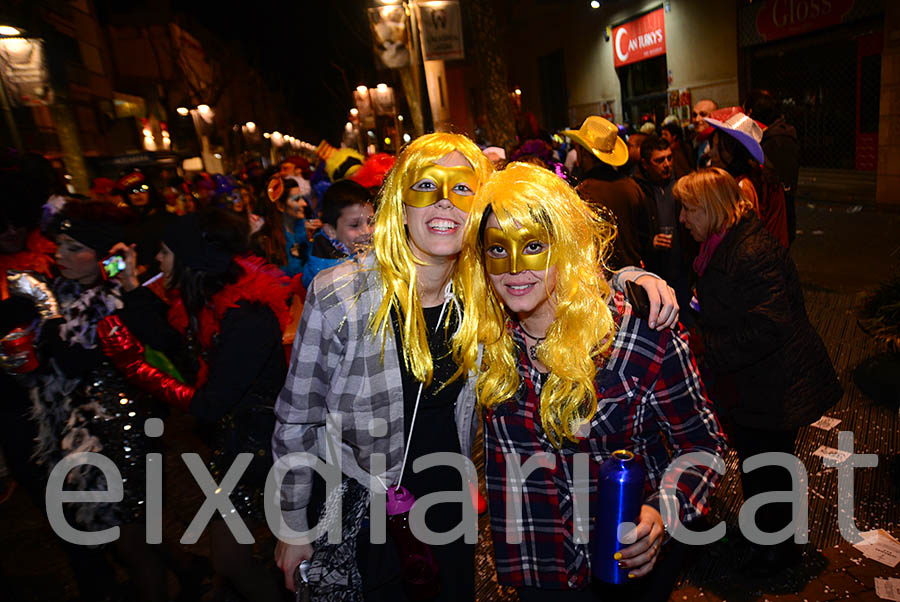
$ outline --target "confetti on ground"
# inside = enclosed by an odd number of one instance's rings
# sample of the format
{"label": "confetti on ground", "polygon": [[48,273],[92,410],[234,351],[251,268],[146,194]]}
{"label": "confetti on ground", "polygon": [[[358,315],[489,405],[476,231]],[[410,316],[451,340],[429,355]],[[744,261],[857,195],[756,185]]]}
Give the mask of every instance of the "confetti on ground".
{"label": "confetti on ground", "polygon": [[822,445],[815,451],[814,451],[812,455],[831,459],[838,463],[844,462],[852,455],[851,452],[836,449]]}
{"label": "confetti on ground", "polygon": [[887,600],[891,600],[896,602],[900,602],[900,579],[891,578],[885,579],[879,578],[875,578],[875,589],[876,593],[879,597]]}
{"label": "confetti on ground", "polygon": [[900,543],[889,534],[882,529],[878,529],[861,533],[863,541],[853,546],[869,558],[893,568],[900,563]]}
{"label": "confetti on ground", "polygon": [[823,416],[818,420],[810,425],[811,426],[819,429],[826,430],[831,430],[839,424],[842,420],[826,416]]}

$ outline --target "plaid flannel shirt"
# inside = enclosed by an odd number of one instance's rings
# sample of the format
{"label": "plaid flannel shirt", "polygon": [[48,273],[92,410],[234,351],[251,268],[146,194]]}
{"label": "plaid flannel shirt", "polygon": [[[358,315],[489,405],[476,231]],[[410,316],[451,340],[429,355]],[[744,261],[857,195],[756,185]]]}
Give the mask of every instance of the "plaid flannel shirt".
{"label": "plaid flannel shirt", "polygon": [[[595,515],[596,485],[600,464],[619,448],[633,451],[648,473],[644,503],[660,510],[663,505],[677,512],[684,523],[705,514],[709,495],[719,475],[707,466],[693,466],[682,473],[672,496],[661,494],[660,487],[664,472],[673,458],[687,452],[706,451],[724,457],[725,444],[719,423],[709,403],[683,329],[657,332],[636,316],[620,292],[609,302],[618,326],[609,360],[597,373],[598,410],[590,423],[590,435],[576,443],[567,440],[559,450],[551,445],[541,425],[539,405],[541,387],[547,377],[534,369],[527,357],[524,337],[516,324],[508,325],[518,349],[520,385],[516,399],[483,412],[486,481],[497,570],[500,584],[558,589],[582,589],[590,582],[589,544],[575,544],[573,492],[574,488],[573,455],[582,451],[590,454],[589,513]],[[555,455],[555,469],[537,468],[522,483],[522,516],[508,527],[521,536],[521,543],[510,543],[507,537],[507,453],[519,454],[521,464],[540,451]]]}
{"label": "plaid flannel shirt", "polygon": [[[275,461],[293,452],[307,452],[333,463],[340,461],[343,474],[376,491],[395,483],[399,475],[405,445],[402,382],[398,351],[393,331],[389,328],[386,337],[374,337],[368,329],[371,317],[383,298],[380,274],[371,253],[361,263],[347,262],[319,273],[313,281],[307,296],[294,345],[288,376],[275,406],[276,424],[272,442]],[[281,491],[281,508],[287,525],[299,532],[308,528],[306,512],[312,485],[311,468],[297,468],[284,476]],[[455,416],[461,452],[469,458],[477,427],[474,418],[475,396],[475,378],[468,378],[457,398]],[[341,421],[339,452],[326,434],[326,419]],[[385,468],[372,466],[377,454],[385,454]],[[432,429],[446,425],[430,425]]]}

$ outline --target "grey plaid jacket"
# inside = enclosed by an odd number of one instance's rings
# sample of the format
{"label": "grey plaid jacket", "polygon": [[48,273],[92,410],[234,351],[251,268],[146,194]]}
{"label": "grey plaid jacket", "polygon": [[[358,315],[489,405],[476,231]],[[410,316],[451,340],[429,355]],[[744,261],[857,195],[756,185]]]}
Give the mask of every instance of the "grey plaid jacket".
{"label": "grey plaid jacket", "polygon": [[[318,274],[309,289],[294,345],[288,377],[275,405],[276,425],[272,442],[275,462],[290,453],[307,452],[332,463],[339,462],[342,473],[376,492],[394,484],[399,476],[405,443],[404,439],[403,396],[399,357],[393,330],[389,328],[387,337],[374,337],[368,328],[371,317],[382,300],[381,277],[371,253],[361,264],[346,262]],[[284,476],[281,492],[281,507],[286,524],[297,531],[308,529],[306,511],[312,485],[311,468],[296,468]],[[461,452],[469,458],[476,431],[474,377],[466,381],[457,399],[455,412]],[[452,428],[451,426],[422,423],[415,428]],[[340,421],[339,440],[336,444],[333,426],[335,419]],[[333,431],[326,437],[326,429]]]}

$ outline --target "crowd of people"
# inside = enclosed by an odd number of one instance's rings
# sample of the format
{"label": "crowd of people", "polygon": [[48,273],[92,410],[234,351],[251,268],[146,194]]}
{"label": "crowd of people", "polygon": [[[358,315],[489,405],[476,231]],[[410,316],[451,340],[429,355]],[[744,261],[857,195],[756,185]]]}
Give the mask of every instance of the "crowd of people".
{"label": "crowd of people", "polygon": [[[108,545],[79,545],[60,537],[85,600],[168,600],[167,571],[177,575],[183,599],[199,599],[203,591],[189,554],[169,540],[148,541],[149,454],[165,451],[163,421],[174,411],[193,415],[205,439],[206,469],[245,523],[273,530],[283,586],[220,514],[209,523],[210,569],[243,600],[277,600],[299,588],[316,600],[474,600],[478,478],[471,459],[479,425],[484,435],[484,478],[498,582],[516,588],[521,599],[594,600],[616,595],[636,600],[667,600],[684,556],[672,531],[705,515],[718,477],[713,459],[682,470],[673,486],[664,475],[679,457],[697,452],[721,458],[731,446],[742,460],[767,450],[792,453],[797,433],[837,400],[841,393],[825,348],[806,316],[797,273],[787,250],[795,226],[796,138],[767,92],[752,92],[744,107],[718,108],[711,100],[698,101],[690,128],[669,119],[655,132],[629,132],[598,116],[554,137],[522,136],[516,148],[480,147],[462,134],[428,133],[408,143],[397,157],[320,145],[314,163],[295,156],[265,171],[254,163],[233,177],[128,171],[117,180],[97,178],[90,199],[66,195],[40,157],[9,155],[0,176],[7,195],[2,203],[3,327],[2,451],[12,476],[42,509],[54,466],[83,452],[105,454],[119,470],[124,484],[121,499],[62,504],[68,525],[91,534],[116,525],[121,534]],[[579,490],[596,509],[599,466],[617,450],[628,450],[646,470],[643,503],[615,559],[629,583],[610,586],[593,577],[591,545],[576,534]],[[786,534],[778,544],[755,546],[748,570],[772,571],[797,562],[797,550]],[[60,477],[67,491],[107,490],[107,472],[77,461]],[[741,475],[745,497],[792,487],[787,470],[771,468]],[[762,531],[780,533],[791,520],[790,505],[775,503],[758,511]],[[301,452],[340,466],[338,484],[308,463],[289,464]],[[335,503],[342,509],[337,543],[320,528],[334,519]],[[128,570],[132,589],[121,592],[110,559]],[[415,518],[439,539],[422,548]],[[269,475],[279,474],[276,500],[265,499]],[[230,468],[248,459],[239,480],[229,483]],[[278,507],[284,524],[271,522],[266,505]],[[515,481],[528,458],[541,461]],[[462,460],[429,465],[435,454]],[[577,464],[589,457],[586,484]]]}

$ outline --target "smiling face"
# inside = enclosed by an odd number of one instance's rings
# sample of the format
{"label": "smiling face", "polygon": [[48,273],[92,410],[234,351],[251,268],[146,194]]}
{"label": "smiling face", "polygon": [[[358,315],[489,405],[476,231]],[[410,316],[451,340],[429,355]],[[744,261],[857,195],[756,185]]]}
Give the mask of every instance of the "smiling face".
{"label": "smiling face", "polygon": [[454,151],[443,157],[434,164],[427,166],[414,175],[412,184],[404,195],[404,222],[407,227],[410,246],[415,258],[432,263],[449,258],[454,258],[461,250],[464,225],[468,216],[468,211],[477,189],[477,178],[472,167],[461,153]]}
{"label": "smiling face", "polygon": [[551,263],[549,242],[534,228],[523,228],[517,223],[518,231],[508,233],[502,229],[496,215],[492,214],[488,218],[483,238],[485,267],[494,290],[506,308],[522,318],[540,311],[553,311],[552,295],[555,289],[557,267]]}
{"label": "smiling face", "polygon": [[374,212],[372,203],[358,203],[344,207],[334,226],[327,224],[323,224],[323,228],[328,236],[339,241],[352,251],[357,250],[370,244],[373,230],[372,223]]}
{"label": "smiling face", "polygon": [[703,119],[710,116],[710,115],[717,107],[711,100],[701,100],[694,105],[692,113],[692,121],[694,125],[696,134],[702,132],[711,126]]}
{"label": "smiling face", "polygon": [[299,187],[293,187],[288,190],[288,195],[285,204],[284,214],[299,220],[305,218],[305,209],[307,205],[306,201],[302,198],[301,192]]}
{"label": "smiling face", "polygon": [[59,234],[56,239],[58,247],[55,256],[61,275],[65,278],[87,285],[93,284],[101,278],[101,270],[97,255],[95,251],[66,234]]}

